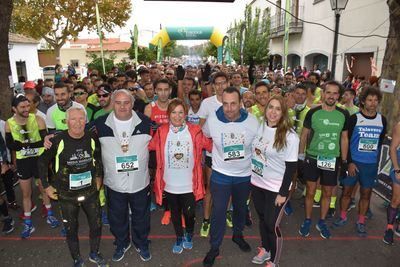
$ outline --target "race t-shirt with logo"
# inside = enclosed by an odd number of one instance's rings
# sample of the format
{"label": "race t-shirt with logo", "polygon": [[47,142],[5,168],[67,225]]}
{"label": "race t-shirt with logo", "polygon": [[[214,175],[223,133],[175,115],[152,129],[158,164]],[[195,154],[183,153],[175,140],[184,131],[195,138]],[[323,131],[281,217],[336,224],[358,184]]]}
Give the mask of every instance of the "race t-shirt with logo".
{"label": "race t-shirt with logo", "polygon": [[373,117],[369,117],[365,115],[361,112],[351,115],[348,122],[349,137],[350,147],[349,151],[350,153],[351,161],[370,164],[376,164],[378,160],[379,151],[384,138],[386,133],[386,121],[385,117],[378,113]]}
{"label": "race t-shirt with logo", "polygon": [[303,124],[303,127],[311,130],[311,134],[307,146],[306,154],[311,157],[315,158],[322,157],[326,160],[332,160],[340,156],[340,148],[341,132],[347,130],[347,121],[349,117],[348,112],[336,106],[334,110],[330,111],[323,110],[321,105],[308,111]]}
{"label": "race t-shirt with logo", "polygon": [[[58,131],[69,129],[68,128],[66,121],[66,111],[60,109],[58,105],[59,104],[55,104],[49,108],[46,114],[46,125],[48,129],[54,129]],[[86,110],[83,105],[80,104],[74,101],[72,101],[72,106],[70,107],[79,107],[85,110],[85,114],[86,114]]]}
{"label": "race t-shirt with logo", "polygon": [[200,118],[198,114],[199,110],[196,114],[193,110],[192,107],[190,107],[188,113],[187,118],[187,122],[191,122],[190,123],[198,125],[200,122]]}
{"label": "race t-shirt with logo", "polygon": [[167,138],[164,151],[165,159],[164,177],[165,185],[164,191],[174,194],[181,194],[193,192],[192,180],[194,163],[193,150],[193,141],[186,125],[183,129],[175,133],[170,128]]}
{"label": "race t-shirt with logo", "polygon": [[258,133],[252,144],[252,160],[251,164],[252,172],[251,183],[256,186],[273,192],[279,192],[281,187],[286,167],[285,162],[297,162],[298,158],[299,139],[296,133],[293,131],[288,132],[286,137],[287,145],[282,150],[277,151],[273,146],[275,140],[276,128],[268,127],[264,121],[264,124],[259,128]]}
{"label": "race t-shirt with logo", "polygon": [[296,105],[293,109],[289,109],[289,116],[293,123],[293,127],[296,133],[300,136],[303,128],[303,125],[306,115],[310,109],[311,108],[306,105]]}
{"label": "race t-shirt with logo", "polygon": [[222,106],[217,111],[217,112],[209,116],[203,128],[203,133],[213,139],[212,160],[212,169],[227,176],[240,177],[251,176],[251,145],[257,133],[259,124],[256,118],[242,109],[240,110],[241,116],[237,121],[231,122],[224,117]]}

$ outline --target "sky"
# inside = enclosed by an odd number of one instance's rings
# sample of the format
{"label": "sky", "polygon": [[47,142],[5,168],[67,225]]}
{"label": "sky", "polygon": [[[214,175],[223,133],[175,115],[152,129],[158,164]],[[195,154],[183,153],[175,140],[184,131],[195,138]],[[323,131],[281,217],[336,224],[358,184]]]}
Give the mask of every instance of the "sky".
{"label": "sky", "polygon": [[[130,41],[130,30],[133,30],[134,25],[137,24],[139,29],[139,44],[147,46],[152,37],[160,31],[160,23],[162,27],[175,26],[213,26],[218,28],[221,32],[225,33],[230,24],[236,19],[244,18],[245,5],[251,0],[237,0],[233,3],[193,2],[167,1],[155,1],[131,0],[132,4],[132,9],[131,16],[124,28],[115,29],[114,34],[106,34],[107,37],[119,37],[124,41]],[[205,41],[180,41],[177,43],[185,45],[194,45]],[[79,37],[90,37],[95,38],[98,36],[94,33],[90,33],[84,32]]]}

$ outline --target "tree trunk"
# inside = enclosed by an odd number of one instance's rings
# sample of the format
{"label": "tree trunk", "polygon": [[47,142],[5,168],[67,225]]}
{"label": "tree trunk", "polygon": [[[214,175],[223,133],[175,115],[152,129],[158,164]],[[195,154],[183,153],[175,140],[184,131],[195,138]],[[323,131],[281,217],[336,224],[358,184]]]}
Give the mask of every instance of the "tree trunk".
{"label": "tree trunk", "polygon": [[9,76],[11,76],[11,71],[10,67],[8,46],[9,40],[9,31],[13,6],[13,0],[1,0],[0,17],[0,109],[1,113],[0,117],[5,120],[11,116],[11,100],[13,95],[13,91],[10,88]]}
{"label": "tree trunk", "polygon": [[387,2],[390,13],[390,23],[388,36],[396,36],[396,38],[388,38],[384,58],[383,60],[381,77],[384,79],[395,80],[396,84],[393,94],[387,93],[383,93],[383,98],[381,111],[384,116],[386,116],[388,124],[388,133],[391,134],[392,127],[400,120],[400,36],[399,32],[400,26],[400,0],[388,0]]}
{"label": "tree trunk", "polygon": [[56,63],[57,64],[61,64],[60,57],[60,52],[62,45],[60,46],[53,46],[55,55]]}

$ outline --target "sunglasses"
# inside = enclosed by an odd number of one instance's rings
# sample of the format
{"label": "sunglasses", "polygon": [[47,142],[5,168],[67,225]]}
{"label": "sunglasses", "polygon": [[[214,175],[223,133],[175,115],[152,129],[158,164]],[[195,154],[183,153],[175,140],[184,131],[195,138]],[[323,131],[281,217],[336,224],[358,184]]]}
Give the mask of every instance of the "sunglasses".
{"label": "sunglasses", "polygon": [[127,90],[131,91],[135,91],[139,88],[137,87],[130,87],[128,88],[127,89]]}
{"label": "sunglasses", "polygon": [[87,93],[85,92],[74,92],[74,94],[72,95],[77,96],[81,96]]}
{"label": "sunglasses", "polygon": [[99,98],[103,98],[102,97],[106,98],[110,95],[107,93],[103,94],[97,94],[98,99]]}

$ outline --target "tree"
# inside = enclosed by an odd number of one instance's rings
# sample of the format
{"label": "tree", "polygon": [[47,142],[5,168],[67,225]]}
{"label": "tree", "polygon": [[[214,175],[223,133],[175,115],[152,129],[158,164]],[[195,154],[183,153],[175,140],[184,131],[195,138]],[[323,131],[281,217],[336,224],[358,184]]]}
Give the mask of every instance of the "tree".
{"label": "tree", "polygon": [[243,63],[250,64],[251,59],[257,64],[265,63],[268,59],[269,49],[270,23],[270,9],[268,8],[264,9],[262,13],[259,8],[256,7],[254,17],[251,6],[246,6],[244,20],[234,21],[233,25],[231,25],[228,31],[231,55],[236,62],[241,62],[241,55],[243,58]]}
{"label": "tree", "polygon": [[397,0],[387,0],[390,13],[389,18],[390,23],[389,30],[384,57],[383,59],[381,76],[382,78],[396,81],[395,89],[393,94],[385,93],[383,94],[382,109],[382,114],[386,116],[388,124],[388,133],[391,133],[392,128],[396,123],[400,121],[400,36],[399,32],[400,26],[400,2]]}
{"label": "tree", "polygon": [[[138,49],[138,61],[141,62],[150,62],[156,60],[157,54],[156,50],[157,48],[155,47],[150,49],[150,48],[139,46]],[[131,46],[127,51],[128,54],[130,59],[135,59],[134,48],[132,44]]]}
{"label": "tree", "polygon": [[[88,63],[88,68],[92,70],[95,69],[99,71],[100,72],[102,72],[103,68],[102,65],[102,61],[101,57],[100,57],[95,54],[90,54],[89,57],[91,58],[91,62]],[[108,58],[104,57],[105,70],[106,72],[106,73],[103,74],[107,74],[108,71],[110,71],[114,65],[114,63],[115,55],[111,55],[110,58]]]}
{"label": "tree", "polygon": [[[12,18],[16,32],[29,36],[36,39],[43,39],[54,48],[57,61],[59,62],[61,48],[69,38],[76,38],[81,31],[85,29],[90,31],[95,30],[97,26],[96,22],[95,1],[45,0],[14,0],[14,8]],[[129,18],[131,9],[131,0],[121,0],[117,1],[111,0],[97,0],[101,19],[101,25],[103,30],[110,32],[117,26],[122,27]]]}
{"label": "tree", "polygon": [[9,39],[9,33],[11,17],[12,12],[13,8],[12,0],[5,0],[1,1],[0,16],[0,96],[1,114],[1,118],[5,120],[10,117],[11,113],[11,98],[13,94],[12,90],[10,88],[9,76],[11,75],[11,71],[10,67],[8,47]]}
{"label": "tree", "polygon": [[209,41],[209,43],[208,41],[204,47],[203,54],[204,57],[212,56],[216,58],[217,58],[217,47]]}
{"label": "tree", "polygon": [[174,50],[176,49],[177,45],[176,40],[172,40],[174,41],[170,41],[163,49],[163,54],[164,58],[169,57],[172,55]]}

